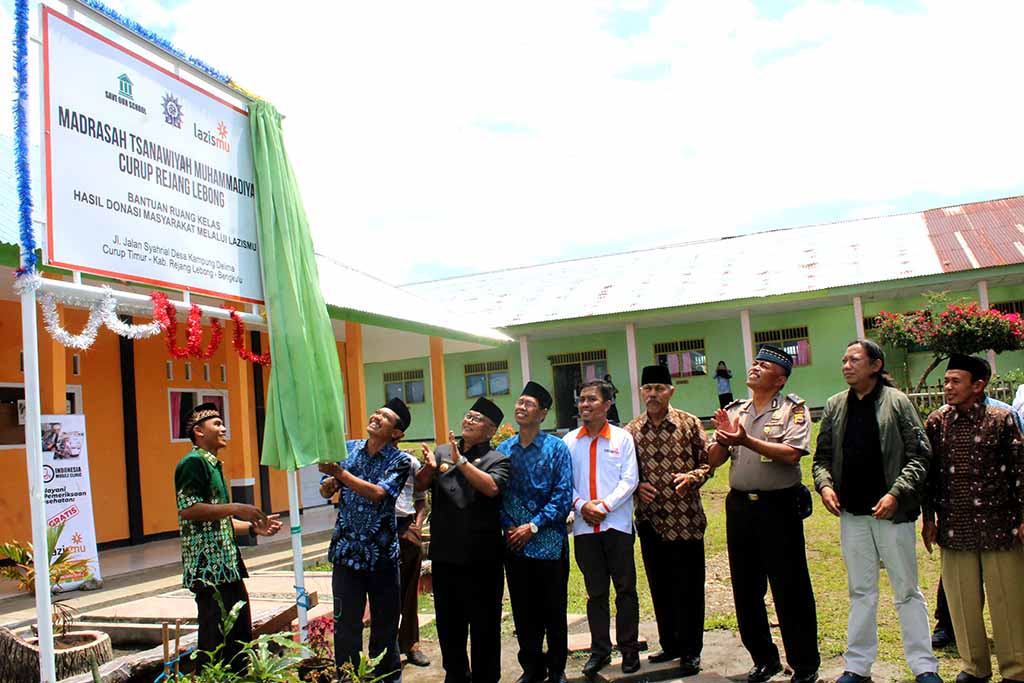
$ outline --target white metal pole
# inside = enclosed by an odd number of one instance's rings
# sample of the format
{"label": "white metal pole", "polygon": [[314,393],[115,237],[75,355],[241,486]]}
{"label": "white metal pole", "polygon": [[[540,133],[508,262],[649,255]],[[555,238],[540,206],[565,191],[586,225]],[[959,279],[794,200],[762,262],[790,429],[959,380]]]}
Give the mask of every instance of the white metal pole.
{"label": "white metal pole", "polygon": [[303,563],[301,534],[302,532],[297,481],[298,471],[288,472],[289,521],[293,554],[294,579],[296,591],[299,596],[297,603],[297,613],[300,642],[306,642],[307,630],[307,610],[305,606],[304,572]]}
{"label": "white metal pole", "polygon": [[40,666],[40,682],[45,683],[56,683],[53,632],[51,617],[51,589],[48,569],[49,565],[43,474],[41,421],[36,296],[34,291],[27,291],[21,295],[25,398],[26,405],[25,430],[26,456],[27,460],[34,555],[33,559],[37,569],[46,568],[35,572],[35,594]]}
{"label": "white metal pole", "polygon": [[[990,307],[988,287],[987,281],[983,280],[978,282],[979,305],[984,310],[988,310]],[[986,352],[987,359],[990,365],[993,375],[997,373],[996,366],[996,354],[992,349]]]}

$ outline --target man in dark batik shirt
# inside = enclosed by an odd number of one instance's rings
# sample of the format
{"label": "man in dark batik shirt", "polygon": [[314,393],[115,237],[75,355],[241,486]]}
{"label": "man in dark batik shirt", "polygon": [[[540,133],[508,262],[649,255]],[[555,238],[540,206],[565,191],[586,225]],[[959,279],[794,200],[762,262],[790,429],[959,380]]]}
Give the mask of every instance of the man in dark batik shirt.
{"label": "man in dark batik shirt", "polygon": [[333,564],[332,582],[335,625],[334,641],[336,662],[339,667],[346,661],[357,663],[362,649],[362,617],[365,603],[369,601],[371,619],[369,653],[371,658],[386,652],[373,673],[390,683],[401,679],[401,661],[398,646],[398,628],[400,611],[399,550],[395,505],[409,472],[409,458],[394,445],[410,424],[410,414],[404,402],[395,397],[372,415],[367,426],[368,439],[347,441],[349,458],[341,464],[322,464],[319,469],[341,484],[337,521],[327,555]]}
{"label": "man in dark batik shirt", "polygon": [[1024,681],[1024,521],[1024,452],[1021,433],[1011,411],[983,403],[987,371],[980,359],[954,353],[950,359],[944,381],[946,405],[929,415],[925,428],[934,453],[926,485],[922,538],[929,553],[935,542],[942,548],[942,582],[946,590],[958,649],[964,667],[956,683],[980,683],[991,678],[991,661],[983,614],[983,595],[988,597],[996,654],[1003,681]]}

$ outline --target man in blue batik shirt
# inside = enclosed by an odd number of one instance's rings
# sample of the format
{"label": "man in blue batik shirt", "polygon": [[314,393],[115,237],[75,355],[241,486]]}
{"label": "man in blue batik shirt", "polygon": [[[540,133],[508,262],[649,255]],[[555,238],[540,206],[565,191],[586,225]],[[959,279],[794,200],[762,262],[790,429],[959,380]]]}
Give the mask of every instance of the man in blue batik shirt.
{"label": "man in blue batik shirt", "polygon": [[[520,428],[519,434],[498,445],[498,451],[508,456],[511,463],[511,473],[502,499],[501,522],[507,540],[506,575],[515,627],[520,647],[518,657],[523,673],[516,683],[563,683],[567,655],[567,588],[569,569],[566,519],[571,508],[572,496],[571,458],[568,448],[562,440],[540,431],[552,402],[551,394],[540,385],[532,381],[527,383],[515,405],[515,419]],[[545,659],[543,650],[545,632],[549,650]]]}
{"label": "man in blue batik shirt", "polygon": [[367,426],[368,439],[347,441],[349,458],[341,464],[320,464],[320,471],[336,480],[340,485],[337,521],[328,552],[328,559],[333,563],[332,584],[335,626],[334,639],[335,659],[338,666],[347,661],[357,663],[362,650],[363,606],[369,601],[371,621],[369,644],[370,658],[387,651],[374,672],[375,676],[387,675],[384,680],[388,683],[401,680],[401,663],[397,639],[400,610],[399,557],[395,504],[408,476],[410,466],[408,457],[394,445],[404,434],[410,423],[410,414],[404,402],[395,397],[372,415]]}

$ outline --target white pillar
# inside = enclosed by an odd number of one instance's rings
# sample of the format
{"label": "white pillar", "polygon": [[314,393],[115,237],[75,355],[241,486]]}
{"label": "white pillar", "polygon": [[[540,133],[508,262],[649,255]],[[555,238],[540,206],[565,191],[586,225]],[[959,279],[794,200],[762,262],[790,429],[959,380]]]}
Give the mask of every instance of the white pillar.
{"label": "white pillar", "polygon": [[[990,307],[987,281],[983,280],[978,282],[978,290],[979,304],[982,310],[986,310]],[[996,353],[992,350],[988,350],[986,353],[988,361],[991,367],[992,373],[996,375]]]}
{"label": "white pillar", "polygon": [[639,387],[639,371],[637,359],[636,340],[636,329],[634,323],[627,323],[626,328],[627,356],[630,379],[631,399],[632,405],[633,417],[639,416],[641,412],[640,394]]}
{"label": "white pillar", "polygon": [[530,367],[527,337],[524,335],[519,337],[520,362],[522,371],[522,376],[524,385],[531,380],[531,372]]}
{"label": "white pillar", "polygon": [[[27,291],[21,295],[21,302],[26,414],[25,419],[25,436],[32,538],[36,561],[40,561],[46,556],[47,536],[41,430],[36,300],[36,291]],[[35,572],[35,597],[40,667],[40,682],[47,683],[56,683],[53,631],[51,617],[51,589],[49,573],[45,571]],[[45,562],[48,567],[50,558],[46,557]]]}
{"label": "white pillar", "polygon": [[[748,368],[752,365],[754,357],[753,350],[753,342],[751,328],[749,308],[741,310],[741,323],[742,339],[745,363],[745,366],[743,371],[745,376]],[[748,397],[753,395],[748,387]]]}
{"label": "white pillar", "polygon": [[864,319],[861,296],[855,296],[853,299],[853,305],[855,320],[855,325],[856,335],[859,340],[865,338]]}

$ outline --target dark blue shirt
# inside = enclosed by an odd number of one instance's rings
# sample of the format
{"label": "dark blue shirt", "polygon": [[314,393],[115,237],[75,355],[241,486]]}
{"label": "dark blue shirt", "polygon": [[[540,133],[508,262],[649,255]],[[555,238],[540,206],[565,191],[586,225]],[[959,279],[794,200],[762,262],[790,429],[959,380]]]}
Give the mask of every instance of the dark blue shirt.
{"label": "dark blue shirt", "polygon": [[502,499],[501,524],[504,530],[533,522],[539,530],[519,553],[534,559],[555,560],[561,557],[567,546],[567,516],[572,507],[572,493],[573,489],[570,451],[562,440],[542,432],[525,448],[521,447],[518,434],[501,443],[496,450],[510,457],[511,471]]}
{"label": "dark blue shirt", "polygon": [[410,466],[408,456],[390,443],[372,456],[366,450],[366,440],[352,440],[347,442],[349,458],[339,465],[354,476],[384,489],[385,495],[380,501],[374,502],[343,486],[340,490],[338,515],[327,558],[334,564],[341,564],[355,570],[370,571],[390,568],[397,565],[399,556],[395,504],[407,478]]}

